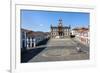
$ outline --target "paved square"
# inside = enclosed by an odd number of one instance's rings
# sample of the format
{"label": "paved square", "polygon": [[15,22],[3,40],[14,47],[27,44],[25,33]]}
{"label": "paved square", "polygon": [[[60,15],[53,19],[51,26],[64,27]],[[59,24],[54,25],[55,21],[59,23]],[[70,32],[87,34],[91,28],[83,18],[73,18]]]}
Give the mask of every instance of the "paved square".
{"label": "paved square", "polygon": [[[89,58],[89,47],[84,45],[81,43],[77,41],[74,40],[76,39],[67,38],[65,39],[50,39],[46,45],[43,45],[47,47],[41,52],[30,60],[28,61],[31,62],[40,62],[55,61],[62,61],[77,60],[88,60]],[[78,52],[76,49],[77,46],[80,46],[82,51],[83,52]]]}

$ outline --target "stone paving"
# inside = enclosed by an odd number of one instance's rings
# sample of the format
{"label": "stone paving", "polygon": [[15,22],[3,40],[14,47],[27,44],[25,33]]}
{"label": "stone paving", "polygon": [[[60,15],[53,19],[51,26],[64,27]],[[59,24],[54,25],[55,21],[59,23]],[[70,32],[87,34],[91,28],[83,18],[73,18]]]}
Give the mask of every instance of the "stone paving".
{"label": "stone paving", "polygon": [[[65,39],[50,39],[46,45],[44,46],[47,46],[44,50],[30,60],[28,61],[31,62],[40,62],[55,61],[62,61],[77,60],[88,60],[89,58],[89,47],[87,47],[84,45],[74,40],[74,39],[67,38]],[[80,46],[82,50],[82,52],[78,52],[76,49],[77,46]]]}

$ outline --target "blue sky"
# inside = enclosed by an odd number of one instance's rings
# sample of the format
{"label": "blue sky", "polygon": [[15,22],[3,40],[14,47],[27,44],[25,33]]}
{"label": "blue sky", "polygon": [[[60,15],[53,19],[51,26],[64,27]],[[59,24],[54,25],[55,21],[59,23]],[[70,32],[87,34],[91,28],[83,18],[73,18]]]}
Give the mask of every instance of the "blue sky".
{"label": "blue sky", "polygon": [[63,26],[69,26],[70,24],[71,28],[80,27],[87,27],[89,24],[89,19],[90,21],[89,17],[90,19],[89,14],[90,13],[84,13],[80,12],[82,13],[78,12],[63,12],[49,11],[42,11],[36,10],[38,11],[34,10],[21,10],[21,28],[27,29],[35,31],[41,31],[46,32],[50,31],[50,25],[53,24],[51,25],[57,26],[58,24],[58,20],[61,18],[63,21]]}

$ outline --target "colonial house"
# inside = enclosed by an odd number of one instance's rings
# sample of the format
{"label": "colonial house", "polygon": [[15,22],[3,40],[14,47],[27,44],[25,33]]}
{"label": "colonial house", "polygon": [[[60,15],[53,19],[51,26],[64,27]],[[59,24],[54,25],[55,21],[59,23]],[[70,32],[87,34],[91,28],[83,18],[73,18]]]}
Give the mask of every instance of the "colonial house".
{"label": "colonial house", "polygon": [[82,27],[80,28],[75,28],[71,31],[73,31],[72,34],[75,35],[76,39],[83,43],[83,44],[88,45],[90,42],[90,37],[89,39],[90,35],[89,36],[90,32],[89,34],[89,28]]}

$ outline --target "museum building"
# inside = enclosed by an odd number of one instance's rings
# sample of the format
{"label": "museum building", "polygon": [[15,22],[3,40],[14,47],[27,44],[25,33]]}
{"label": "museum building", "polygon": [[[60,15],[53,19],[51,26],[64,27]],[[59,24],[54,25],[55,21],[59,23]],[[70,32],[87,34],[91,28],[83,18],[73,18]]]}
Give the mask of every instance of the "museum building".
{"label": "museum building", "polygon": [[59,19],[59,21],[58,26],[53,26],[51,23],[51,31],[50,32],[51,38],[68,38],[70,36],[71,28],[70,26],[63,26],[62,19]]}

